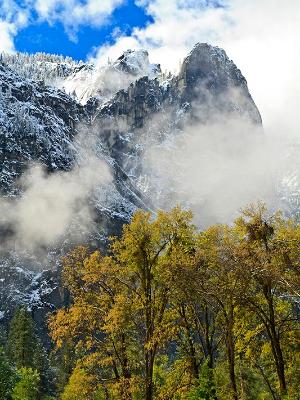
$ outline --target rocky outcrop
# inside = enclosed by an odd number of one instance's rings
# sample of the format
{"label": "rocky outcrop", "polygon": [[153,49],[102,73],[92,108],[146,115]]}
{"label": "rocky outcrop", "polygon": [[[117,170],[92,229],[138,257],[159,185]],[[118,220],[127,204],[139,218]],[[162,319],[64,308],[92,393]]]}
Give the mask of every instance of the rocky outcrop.
{"label": "rocky outcrop", "polygon": [[161,73],[161,69],[159,64],[151,64],[149,61],[149,53],[145,50],[141,50],[135,51],[131,50],[127,50],[110,66],[108,70],[117,70],[136,77],[147,76],[152,79]]}
{"label": "rocky outcrop", "polygon": [[[261,125],[261,116],[249,92],[245,78],[232,60],[230,60],[224,50],[210,45],[206,43],[198,43],[184,61],[176,81],[177,89],[180,94],[180,103],[183,104],[187,102],[193,104],[194,110],[193,115],[197,114],[198,118],[203,120],[213,118],[219,112],[231,113],[236,112],[248,117],[252,121]],[[198,108],[205,105],[205,107]]]}

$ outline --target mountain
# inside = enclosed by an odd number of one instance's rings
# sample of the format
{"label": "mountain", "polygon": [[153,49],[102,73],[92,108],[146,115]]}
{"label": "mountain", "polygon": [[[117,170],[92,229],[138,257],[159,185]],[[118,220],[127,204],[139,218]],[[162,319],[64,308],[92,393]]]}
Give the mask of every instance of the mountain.
{"label": "mountain", "polygon": [[196,45],[183,62],[178,75],[163,74],[158,64],[150,64],[148,52],[128,50],[115,61],[100,67],[91,63],[76,62],[68,58],[41,54],[31,56],[26,54],[2,55],[0,59],[0,189],[4,204],[18,202],[28,195],[28,180],[22,181],[34,163],[42,164],[48,177],[63,176],[63,182],[68,182],[66,177],[92,157],[102,160],[108,167],[111,175],[110,181],[92,188],[84,202],[94,219],[86,231],[79,239],[73,234],[81,229],[77,212],[58,240],[43,245],[33,250],[16,247],[15,240],[18,225],[5,218],[5,211],[0,221],[1,237],[4,244],[1,254],[0,279],[1,317],[5,319],[17,304],[24,303],[31,307],[37,320],[42,322],[46,312],[66,301],[67,295],[61,290],[59,282],[59,260],[62,254],[78,242],[85,241],[88,245],[100,247],[105,251],[108,235],[119,233],[124,223],[129,221],[133,212],[139,208],[155,211],[162,199],[170,201],[172,189],[160,187],[144,165],[144,155],[153,145],[163,147],[173,137],[184,130],[186,126],[204,126],[218,115],[227,115],[261,128],[261,116],[249,92],[246,81],[241,72],[221,48],[202,43]]}

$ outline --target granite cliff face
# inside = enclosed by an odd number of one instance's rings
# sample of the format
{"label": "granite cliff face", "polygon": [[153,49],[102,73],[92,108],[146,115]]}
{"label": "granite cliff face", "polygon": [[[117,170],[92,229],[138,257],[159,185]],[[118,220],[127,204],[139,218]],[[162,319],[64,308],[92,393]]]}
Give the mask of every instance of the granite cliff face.
{"label": "granite cliff face", "polygon": [[[0,65],[0,188],[2,195],[10,198],[23,195],[20,177],[31,164],[38,162],[45,166],[49,174],[55,174],[61,171],[70,171],[83,160],[76,141],[79,134],[85,143],[89,142],[94,155],[104,160],[109,166],[113,180],[100,190],[94,190],[88,202],[94,214],[93,228],[85,240],[89,245],[105,248],[107,235],[119,233],[123,223],[129,221],[132,214],[137,208],[155,209],[144,181],[142,160],[144,152],[151,143],[163,143],[166,138],[183,129],[186,124],[205,123],[219,113],[234,114],[236,118],[247,119],[255,125],[261,126],[260,114],[248,90],[246,81],[242,74],[222,49],[205,44],[197,44],[185,60],[177,76],[161,74],[159,65],[150,64],[147,51],[127,51],[115,62],[105,67],[98,68],[90,64],[79,63],[50,56],[26,56],[28,68],[18,58],[3,56]],[[1,317],[5,318],[18,303],[25,303],[34,310],[37,319],[41,321],[46,310],[53,309],[65,301],[65,294],[59,287],[59,275],[56,271],[60,255],[75,243],[68,237],[69,227],[60,243],[46,249],[48,253],[47,263],[36,254],[20,254],[14,249],[3,249],[0,270],[0,281]],[[1,225],[2,238],[9,233]],[[51,271],[42,271],[51,267]]]}
{"label": "granite cliff face", "polygon": [[185,58],[177,79],[177,88],[180,94],[181,104],[187,102],[190,104],[207,104],[207,114],[199,118],[209,118],[215,116],[210,114],[212,112],[234,112],[247,115],[251,121],[261,124],[261,116],[249,92],[246,79],[242,74],[233,61],[228,58],[224,50],[219,48],[213,47],[205,43],[195,45],[193,51]]}
{"label": "granite cliff face", "polygon": [[17,73],[0,64],[0,163],[0,190],[4,193],[14,193],[16,189],[16,181],[32,161],[40,162],[47,166],[48,171],[65,170],[70,168],[75,159],[75,155],[72,146],[72,142],[77,132],[76,125],[86,119],[86,113],[83,107],[63,92],[55,88],[43,85],[43,83],[21,78]]}

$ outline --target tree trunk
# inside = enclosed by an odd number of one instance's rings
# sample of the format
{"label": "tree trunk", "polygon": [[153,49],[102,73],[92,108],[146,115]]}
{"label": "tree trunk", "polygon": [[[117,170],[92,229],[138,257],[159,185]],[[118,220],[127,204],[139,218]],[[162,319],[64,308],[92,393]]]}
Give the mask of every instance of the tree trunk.
{"label": "tree trunk", "polygon": [[[269,320],[267,324],[269,326],[269,330],[267,326],[267,331],[271,342],[271,346],[276,368],[277,375],[279,383],[281,395],[286,395],[287,391],[286,381],[285,376],[285,365],[281,347],[280,342],[279,335],[276,331],[276,323],[274,307],[273,301],[272,288],[271,283],[267,281],[263,286],[263,293],[268,305],[269,316]],[[269,255],[270,251],[266,235],[263,239],[265,246],[266,251]],[[270,263],[270,257],[269,260]]]}
{"label": "tree trunk", "polygon": [[281,395],[285,395],[287,393],[287,389],[285,375],[285,365],[279,337],[278,333],[276,331],[276,324],[274,308],[272,295],[270,286],[265,286],[263,291],[265,297],[268,304],[269,318],[267,329],[268,335],[270,339],[272,351],[276,367],[276,370],[280,388]]}
{"label": "tree trunk", "polygon": [[258,364],[256,364],[256,366],[260,372],[270,392],[272,396],[273,400],[278,400],[276,396],[275,392],[272,387],[267,375],[265,373],[262,367]]}
{"label": "tree trunk", "polygon": [[227,352],[228,356],[229,372],[231,385],[233,393],[233,398],[234,400],[238,400],[238,395],[236,382],[235,369],[235,358],[233,345],[231,336],[230,338],[229,336],[227,339]]}
{"label": "tree trunk", "polygon": [[199,376],[199,368],[196,357],[196,352],[192,337],[191,330],[190,326],[187,319],[184,305],[183,304],[180,308],[180,313],[183,320],[184,327],[186,331],[187,338],[188,344],[188,352],[191,365],[191,368],[193,376],[195,380],[198,380]]}
{"label": "tree trunk", "polygon": [[152,351],[150,351],[146,353],[146,383],[145,400],[152,400],[153,398],[153,375],[154,359],[154,355]]}
{"label": "tree trunk", "polygon": [[207,349],[207,360],[208,360],[207,364],[210,369],[213,369],[214,365],[213,364],[214,361],[213,356],[213,339],[210,335],[210,325],[209,321],[208,308],[207,304],[205,304],[205,338]]}
{"label": "tree trunk", "polygon": [[125,378],[124,387],[122,391],[123,393],[123,397],[121,397],[125,400],[130,400],[132,399],[131,388],[131,373],[129,369],[127,356],[126,355],[126,351],[124,354],[122,369],[123,373],[124,380]]}
{"label": "tree trunk", "polygon": [[236,381],[235,368],[235,348],[233,334],[233,307],[231,307],[231,309],[229,313],[229,315],[227,315],[227,323],[226,342],[227,353],[229,372],[230,381],[233,395],[233,400],[238,400],[238,393]]}
{"label": "tree trunk", "polygon": [[[145,280],[144,289],[146,302],[145,305],[145,317],[146,339],[146,346],[148,346],[152,339],[153,335],[154,328],[152,310],[152,304],[151,269],[149,265],[146,265],[145,272]],[[145,353],[145,400],[153,400],[153,374],[154,358],[155,350],[152,349],[150,350],[146,348]]]}

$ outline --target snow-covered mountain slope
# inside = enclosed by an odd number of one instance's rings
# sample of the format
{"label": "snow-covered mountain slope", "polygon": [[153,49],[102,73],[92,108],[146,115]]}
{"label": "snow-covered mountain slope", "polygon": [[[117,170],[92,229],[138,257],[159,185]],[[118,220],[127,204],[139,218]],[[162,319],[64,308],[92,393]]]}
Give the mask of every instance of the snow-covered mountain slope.
{"label": "snow-covered mountain slope", "polygon": [[63,81],[79,69],[86,65],[86,64],[81,61],[76,61],[69,57],[67,57],[42,53],[30,54],[17,52],[19,53],[11,54],[4,53],[0,54],[0,62],[5,66],[9,68],[19,75],[21,78],[30,79],[38,82],[42,82],[46,85],[57,86],[60,88]]}
{"label": "snow-covered mountain slope", "polygon": [[[150,64],[147,51],[129,51],[105,67],[97,68],[93,65],[75,62],[50,56],[31,56],[15,55],[16,59],[5,56],[0,63],[0,155],[1,159],[0,188],[3,195],[24,197],[18,185],[19,179],[31,163],[38,162],[46,166],[48,173],[54,176],[61,171],[71,171],[92,156],[105,161],[109,167],[112,179],[104,185],[94,187],[88,199],[83,200],[92,210],[93,220],[84,239],[92,246],[103,245],[108,235],[119,233],[123,223],[128,221],[136,208],[155,209],[151,193],[156,192],[168,195],[169,188],[159,187],[143,167],[143,155],[153,144],[163,146],[186,126],[205,124],[220,113],[233,115],[235,119],[247,120],[257,126],[261,126],[260,114],[249,92],[245,78],[223,50],[206,44],[197,44],[185,60],[178,75],[165,77],[161,74],[159,65]],[[15,254],[15,249],[7,249],[3,252],[0,273],[0,296],[7,299],[6,313],[19,302],[25,302],[37,308],[49,303],[57,305],[63,301],[56,289],[58,279],[51,272],[26,273],[38,265],[40,270],[56,265],[60,255],[74,243],[71,239],[81,228],[76,214],[59,241],[47,249],[48,254],[54,254],[49,265],[43,259],[39,260],[37,254]],[[8,233],[7,227],[0,225],[0,229],[3,239]],[[51,86],[40,83],[40,75],[44,82],[53,82]],[[16,260],[19,273],[15,271]],[[81,145],[88,150],[82,152]]]}
{"label": "snow-covered mountain slope", "polygon": [[89,99],[96,96],[104,102],[110,98],[119,90],[128,88],[131,83],[143,76],[147,76],[152,79],[161,74],[160,65],[149,63],[149,56],[147,51],[143,50],[127,50],[115,62],[110,62],[106,65],[100,66],[93,62],[85,63],[81,61],[76,61],[69,57],[39,53],[31,55],[24,53],[8,54],[4,53],[0,55],[0,62],[5,66],[17,73],[22,78],[28,79],[63,90],[82,104],[86,104]]}
{"label": "snow-covered mountain slope", "polygon": [[111,98],[119,90],[128,88],[131,83],[143,76],[148,76],[151,80],[160,74],[160,65],[150,64],[149,59],[148,52],[143,50],[134,51],[128,50],[123,54],[114,62],[106,66],[98,66],[91,64],[82,65],[64,80],[62,86],[66,92],[76,97],[82,104],[86,104],[89,99],[93,97],[100,99],[102,103]]}

